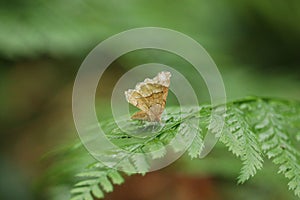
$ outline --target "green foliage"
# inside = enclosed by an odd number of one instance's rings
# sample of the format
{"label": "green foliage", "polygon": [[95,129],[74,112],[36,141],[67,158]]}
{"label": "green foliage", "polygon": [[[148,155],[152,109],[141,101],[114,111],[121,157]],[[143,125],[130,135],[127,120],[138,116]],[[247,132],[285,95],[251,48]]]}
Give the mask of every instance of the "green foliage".
{"label": "green foliage", "polygon": [[226,120],[225,133],[222,135],[221,140],[229,149],[231,151],[236,155],[242,159],[243,165],[239,178],[239,182],[242,183],[249,179],[250,177],[255,175],[257,169],[261,169],[263,160],[262,158],[260,146],[259,145],[255,134],[251,128],[251,124],[249,124],[248,118],[253,116],[249,116],[250,112],[250,104],[232,104],[228,106],[228,110],[226,116]]}
{"label": "green foliage", "polygon": [[[254,98],[233,102],[226,104],[227,110],[223,117],[225,118],[225,125],[219,140],[226,145],[231,152],[239,158],[243,164],[238,180],[239,184],[244,182],[256,174],[257,170],[261,169],[265,158],[272,160],[274,164],[279,165],[279,173],[283,173],[289,180],[289,187],[296,195],[300,197],[300,169],[299,158],[300,154],[299,147],[299,128],[300,120],[299,116],[300,112],[300,102],[294,102],[270,99],[259,99]],[[110,140],[121,148],[127,150],[131,154],[123,154],[121,150],[114,149],[106,154],[109,156],[113,155],[119,157],[121,161],[110,167],[105,166],[98,161],[88,166],[86,170],[77,175],[81,178],[71,191],[73,195],[72,199],[93,199],[93,197],[102,198],[105,192],[109,192],[113,191],[113,184],[120,184],[124,182],[122,176],[118,173],[118,169],[121,169],[129,175],[136,173],[145,174],[150,168],[149,160],[143,154],[150,152],[152,159],[158,159],[166,156],[166,146],[170,145],[175,152],[185,149],[186,143],[190,144],[187,150],[188,154],[191,158],[199,158],[204,147],[203,138],[207,131],[215,129],[219,126],[218,120],[212,120],[211,110],[211,106],[203,106],[199,108],[192,108],[188,111],[180,112],[177,107],[169,109],[169,113],[164,118],[165,123],[161,130],[151,136],[139,138],[127,134],[120,129],[112,122],[107,123],[103,128],[107,131],[107,136]],[[138,122],[128,122],[132,126],[138,127],[142,124]],[[191,142],[189,143],[190,136],[196,133]],[[194,120],[200,120],[196,127]]]}
{"label": "green foliage", "polygon": [[[257,113],[258,118],[257,123],[255,127],[258,133],[260,142],[262,143],[262,149],[265,154],[268,158],[273,160],[274,164],[279,165],[279,173],[283,173],[286,178],[290,179],[289,185],[289,189],[294,190],[296,195],[300,196],[300,167],[299,158],[300,152],[292,142],[292,138],[294,137],[297,132],[290,134],[285,130],[289,130],[294,122],[295,117],[299,116],[299,113],[293,113],[287,108],[285,104],[279,103],[270,102],[268,103],[261,101],[259,105],[259,108],[266,111],[263,113]],[[287,121],[287,120],[289,116],[291,121]],[[291,116],[289,112],[291,112]]]}
{"label": "green foliage", "polygon": [[93,165],[87,170],[78,174],[77,173],[77,177],[85,178],[83,180],[79,181],[71,191],[71,193],[75,195],[70,199],[74,200],[85,199],[93,199],[93,196],[97,198],[103,198],[104,196],[104,191],[109,192],[113,191],[113,185],[111,184],[120,184],[124,182],[124,180],[117,170],[108,168],[103,165],[102,166],[100,163],[96,163]]}

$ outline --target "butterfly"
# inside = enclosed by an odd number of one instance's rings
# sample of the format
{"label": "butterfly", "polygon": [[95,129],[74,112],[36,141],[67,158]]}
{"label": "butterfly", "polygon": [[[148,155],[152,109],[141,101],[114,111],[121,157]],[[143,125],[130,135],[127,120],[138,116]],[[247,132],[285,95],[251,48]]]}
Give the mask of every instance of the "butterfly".
{"label": "butterfly", "polygon": [[161,122],[161,116],[165,108],[170,82],[171,73],[166,71],[159,72],[153,79],[146,78],[143,82],[137,83],[135,89],[130,89],[125,92],[125,96],[127,101],[131,104],[135,106],[141,110],[131,116],[131,120],[132,119],[142,120],[152,122]]}

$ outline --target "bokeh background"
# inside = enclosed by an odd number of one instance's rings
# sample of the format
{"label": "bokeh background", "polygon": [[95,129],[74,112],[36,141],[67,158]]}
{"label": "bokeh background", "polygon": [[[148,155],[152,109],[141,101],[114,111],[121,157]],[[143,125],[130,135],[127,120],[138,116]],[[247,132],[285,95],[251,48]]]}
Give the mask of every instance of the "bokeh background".
{"label": "bokeh background", "polygon": [[[136,27],[155,26],[173,29],[188,35],[201,43],[214,60],[223,76],[229,101],[251,95],[300,100],[300,0],[277,1],[261,0],[242,1],[232,0],[215,1],[193,0],[182,1],[158,0],[147,1],[141,0],[113,1],[93,0],[55,0],[51,1],[35,0],[0,0],[0,132],[1,139],[0,148],[0,199],[20,199],[24,200],[39,199],[67,199],[73,170],[59,167],[49,172],[49,168],[64,159],[64,155],[50,159],[44,158],[47,153],[75,140],[77,136],[72,117],[71,100],[73,82],[81,63],[90,50],[100,42],[114,34]],[[190,200],[207,199],[296,199],[292,192],[288,191],[287,182],[270,163],[266,162],[263,169],[253,179],[242,185],[238,185],[236,180],[242,163],[220,145],[204,160],[194,160],[184,157],[169,167],[160,171],[150,173],[144,177],[138,175],[127,178],[125,184],[117,187],[112,194],[107,195],[106,199],[120,199],[137,200],[160,199]],[[139,52],[132,52],[116,60],[105,73],[99,84],[101,88],[97,93],[97,107],[99,118],[106,118],[110,116],[110,97],[112,89],[118,78],[133,66],[149,62],[163,63],[172,66],[189,66],[184,61],[165,52],[148,50]],[[192,71],[186,70],[184,74],[205,91],[204,83],[193,76]],[[199,94],[202,102],[209,100],[206,92]],[[86,164],[83,158],[77,165]],[[79,154],[68,157],[78,158]]]}

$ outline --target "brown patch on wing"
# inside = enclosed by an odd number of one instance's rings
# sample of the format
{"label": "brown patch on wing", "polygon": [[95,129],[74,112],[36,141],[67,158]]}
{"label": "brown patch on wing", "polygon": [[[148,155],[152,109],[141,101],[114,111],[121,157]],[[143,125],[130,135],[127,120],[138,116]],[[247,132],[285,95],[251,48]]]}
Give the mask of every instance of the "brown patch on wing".
{"label": "brown patch on wing", "polygon": [[131,116],[131,119],[136,119],[141,120],[150,121],[149,114],[148,116],[147,112],[143,111],[139,111],[135,113]]}
{"label": "brown patch on wing", "polygon": [[[142,95],[135,91],[132,97],[135,98],[135,106],[142,110],[136,113],[130,118],[135,119],[150,121],[160,121],[161,115],[164,109],[166,104],[166,100],[168,93],[168,88],[160,85],[146,85],[142,87],[141,86],[141,91],[145,91],[144,95],[145,94],[148,93],[148,96]],[[151,88],[153,88],[153,92],[151,95]],[[156,108],[157,107],[160,109],[153,109],[151,108]]]}

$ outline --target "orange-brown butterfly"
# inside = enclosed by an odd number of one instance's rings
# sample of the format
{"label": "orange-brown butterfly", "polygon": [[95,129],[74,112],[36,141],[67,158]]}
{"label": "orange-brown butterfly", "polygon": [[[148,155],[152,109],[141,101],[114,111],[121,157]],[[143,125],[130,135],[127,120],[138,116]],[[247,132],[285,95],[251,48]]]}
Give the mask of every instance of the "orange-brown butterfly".
{"label": "orange-brown butterfly", "polygon": [[161,122],[161,116],[165,108],[170,82],[171,73],[166,71],[162,71],[157,74],[153,79],[146,78],[143,82],[138,83],[134,89],[130,89],[125,92],[125,96],[127,101],[141,110],[135,113],[131,118],[132,119],[142,120],[146,121],[155,122]]}

